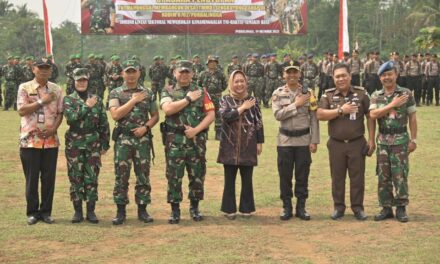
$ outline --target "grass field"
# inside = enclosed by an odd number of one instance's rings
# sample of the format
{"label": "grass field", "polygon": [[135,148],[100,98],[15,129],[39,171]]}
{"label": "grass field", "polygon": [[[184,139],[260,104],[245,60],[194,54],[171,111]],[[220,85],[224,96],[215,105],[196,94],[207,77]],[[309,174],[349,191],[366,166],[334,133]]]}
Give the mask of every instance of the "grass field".
{"label": "grass field", "polygon": [[[421,107],[418,111],[419,131],[417,151],[410,156],[410,204],[408,208],[410,223],[402,224],[394,220],[376,223],[371,219],[379,210],[377,199],[377,179],[374,173],[375,157],[367,159],[365,206],[369,219],[364,222],[356,221],[349,210],[342,220],[334,221],[329,218],[332,209],[331,188],[326,144],[327,138],[327,123],[321,123],[321,143],[313,157],[309,186],[310,194],[306,207],[313,218],[308,222],[295,219],[282,223],[278,217],[281,210],[276,163],[276,134],[278,125],[269,109],[263,109],[266,140],[258,166],[254,171],[254,188],[257,212],[251,219],[238,218],[234,221],[227,220],[219,210],[223,188],[223,167],[216,163],[219,142],[208,140],[207,169],[205,199],[201,204],[201,209],[206,218],[204,222],[193,222],[188,215],[188,200],[183,203],[181,225],[168,225],[169,206],[166,202],[166,185],[163,148],[161,144],[158,126],[153,129],[157,159],[151,170],[152,196],[153,202],[149,210],[155,220],[151,225],[137,221],[133,189],[135,178],[132,172],[129,204],[126,224],[117,227],[110,225],[116,210],[111,196],[114,183],[113,150],[103,157],[103,165],[99,181],[99,201],[97,205],[97,214],[101,221],[98,225],[86,223],[70,224],[73,210],[69,197],[69,182],[67,176],[63,137],[66,126],[64,121],[58,132],[63,142],[60,148],[53,213],[56,223],[51,226],[41,222],[33,226],[27,226],[25,213],[24,178],[18,154],[19,117],[17,113],[0,111],[1,128],[0,133],[0,213],[0,263],[239,263],[440,263],[440,163],[440,107]],[[186,196],[188,180],[184,179],[184,192]],[[346,198],[349,207],[348,192]]]}

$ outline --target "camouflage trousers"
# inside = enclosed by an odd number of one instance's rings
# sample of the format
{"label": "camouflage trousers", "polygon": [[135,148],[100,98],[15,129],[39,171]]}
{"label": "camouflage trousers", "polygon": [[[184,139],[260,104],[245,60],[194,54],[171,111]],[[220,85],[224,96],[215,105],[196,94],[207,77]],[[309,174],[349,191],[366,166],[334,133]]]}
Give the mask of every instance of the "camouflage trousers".
{"label": "camouflage trousers", "polygon": [[135,196],[135,200],[136,204],[151,204],[151,188],[149,176],[150,174],[150,145],[148,137],[144,136],[140,138],[135,138],[134,136],[124,135],[120,135],[114,146],[115,185],[113,193],[114,201],[117,204],[129,204],[128,194],[130,173],[132,164],[133,164],[136,177]]}
{"label": "camouflage trousers", "polygon": [[67,162],[69,180],[71,184],[70,189],[70,193],[71,201],[78,201],[83,200],[93,202],[98,200],[98,177],[101,165],[101,157],[100,152],[87,149],[81,149],[66,145],[65,154]]}
{"label": "camouflage trousers", "polygon": [[264,101],[263,99],[264,104],[268,104],[271,100],[271,97],[273,93],[280,85],[280,83],[278,79],[267,78],[264,92]]}
{"label": "camouflage trousers", "polygon": [[68,95],[74,92],[75,88],[75,83],[74,79],[70,78],[68,78],[66,84],[66,95]]}
{"label": "camouflage trousers", "polygon": [[264,92],[265,82],[264,77],[249,77],[248,83],[248,87],[249,95],[254,95],[256,99],[260,102],[264,99]]}
{"label": "camouflage trousers", "polygon": [[[379,204],[383,207],[388,206],[404,206],[408,205],[408,174],[409,170],[408,155],[408,148],[407,144],[395,145],[382,145],[378,144],[377,151],[377,157],[378,189]],[[395,195],[393,195],[393,185],[395,189]]]}
{"label": "camouflage trousers", "polygon": [[188,188],[189,186],[188,198],[191,200],[203,200],[204,196],[204,183],[206,171],[206,161],[205,157],[206,151],[206,133],[202,132],[197,135],[194,139],[188,139],[185,135],[176,133],[174,134],[168,133],[165,152],[166,154],[166,176],[168,181],[167,194],[167,203],[179,203],[183,200],[182,185],[185,168],[188,174],[189,181]]}
{"label": "camouflage trousers", "polygon": [[6,110],[13,106],[17,99],[17,96],[16,83],[12,81],[6,81],[5,86],[5,98],[4,109]]}
{"label": "camouflage trousers", "polygon": [[163,89],[165,85],[165,80],[161,80],[163,81],[152,81],[151,84],[151,89],[155,97],[159,99],[158,101],[160,101],[161,97],[161,94]]}

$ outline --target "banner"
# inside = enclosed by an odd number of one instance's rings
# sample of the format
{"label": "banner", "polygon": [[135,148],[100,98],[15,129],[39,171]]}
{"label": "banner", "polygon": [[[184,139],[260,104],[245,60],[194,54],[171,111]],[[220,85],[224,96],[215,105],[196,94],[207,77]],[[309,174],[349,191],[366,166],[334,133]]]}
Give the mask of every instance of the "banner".
{"label": "banner", "polygon": [[82,34],[115,34],[119,35],[134,34],[224,34],[256,35],[292,35],[305,34],[307,30],[307,0],[81,0]]}

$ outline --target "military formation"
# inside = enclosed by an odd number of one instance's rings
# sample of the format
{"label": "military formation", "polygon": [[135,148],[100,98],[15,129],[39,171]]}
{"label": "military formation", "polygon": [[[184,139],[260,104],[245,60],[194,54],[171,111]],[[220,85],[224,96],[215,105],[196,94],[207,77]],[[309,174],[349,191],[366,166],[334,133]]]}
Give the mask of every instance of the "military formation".
{"label": "military formation", "polygon": [[[405,209],[408,204],[408,154],[416,149],[415,107],[423,105],[439,105],[439,62],[436,54],[414,54],[401,60],[398,52],[392,52],[387,62],[382,61],[378,52],[370,52],[362,59],[356,49],[352,54],[347,53],[340,59],[332,52],[325,52],[322,60],[315,62],[313,54],[305,54],[294,60],[290,54],[283,54],[282,61],[278,62],[276,53],[265,54],[249,53],[242,64],[237,55],[231,56],[231,61],[223,69],[218,55],[210,55],[203,61],[199,55],[192,56],[192,60],[186,60],[177,54],[166,65],[164,56],[156,55],[148,68],[142,65],[138,56],[133,55],[122,63],[119,55],[112,55],[108,64],[102,54],[89,54],[87,63],[82,63],[80,54],[73,54],[65,66],[66,90],[63,106],[69,129],[66,133],[66,156],[71,187],[71,198],[75,212],[72,222],[83,222],[82,201],[87,201],[87,220],[95,224],[99,221],[94,211],[97,199],[98,176],[101,165],[100,158],[109,148],[110,135],[114,142],[115,184],[113,196],[117,209],[113,224],[118,225],[125,223],[128,198],[128,181],[132,165],[136,176],[135,201],[138,207],[138,219],[146,223],[153,221],[146,208],[151,203],[150,162],[155,159],[151,129],[159,120],[159,109],[165,113],[165,121],[159,125],[166,155],[167,201],[171,207],[170,224],[178,224],[181,217],[180,204],[182,200],[182,179],[186,169],[189,180],[190,217],[195,221],[204,220],[199,208],[199,202],[204,199],[204,182],[206,171],[206,143],[210,124],[214,122],[215,139],[220,141],[222,119],[219,114],[219,102],[228,86],[228,77],[233,72],[239,70],[246,74],[248,93],[256,98],[256,103],[267,108],[271,107],[280,123],[278,150],[280,163],[286,155],[293,155],[299,159],[295,165],[286,160],[279,169],[281,198],[283,204],[282,221],[292,218],[292,195],[297,197],[296,216],[304,220],[311,219],[304,206],[308,195],[308,177],[311,161],[311,153],[315,152],[319,143],[319,120],[329,121],[329,147],[334,211],[331,218],[336,220],[344,216],[345,208],[345,184],[346,171],[350,173],[351,191],[351,207],[357,220],[366,220],[363,208],[365,157],[377,153],[377,171],[379,182],[379,201],[383,209],[375,220],[383,220],[394,216],[391,206],[397,206],[396,217],[401,222],[409,221]],[[4,93],[1,99],[5,110],[12,108],[17,109],[17,92],[20,84],[34,82],[36,62],[32,56],[27,57],[21,66],[19,57],[10,56],[6,65],[1,68],[1,77],[5,79]],[[51,69],[48,82],[56,84],[59,71],[51,56],[47,56],[43,64]],[[106,111],[117,124],[110,134]],[[297,183],[293,193],[291,181],[293,165]],[[346,166],[346,160],[360,164],[356,169]],[[365,128],[368,128],[368,139],[364,138]],[[145,80],[148,76],[150,85],[147,89]],[[391,195],[395,186],[396,196]]]}

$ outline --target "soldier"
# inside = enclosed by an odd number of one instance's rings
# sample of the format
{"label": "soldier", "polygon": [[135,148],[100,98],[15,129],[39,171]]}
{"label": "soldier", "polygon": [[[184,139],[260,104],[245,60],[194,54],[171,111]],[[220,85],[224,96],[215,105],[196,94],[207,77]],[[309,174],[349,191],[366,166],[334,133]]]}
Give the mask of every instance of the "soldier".
{"label": "soldier", "polygon": [[67,77],[66,88],[66,93],[67,95],[71,94],[74,90],[74,83],[73,72],[76,68],[80,68],[85,67],[81,64],[80,59],[80,54],[75,54],[70,56],[70,62],[66,64],[65,69],[65,73]]}
{"label": "soldier", "polygon": [[273,92],[278,88],[281,83],[280,79],[282,74],[282,69],[281,65],[277,62],[277,58],[276,53],[272,53],[271,55],[270,53],[270,61],[266,64],[264,69],[266,80],[266,84],[264,94],[263,104],[265,108],[269,108],[269,101]]}
{"label": "soldier", "polygon": [[89,54],[88,59],[89,59],[89,63],[85,65],[85,68],[87,68],[89,73],[88,91],[92,94],[96,94],[100,97],[103,98],[104,90],[102,78],[103,73],[102,72],[102,68],[97,62],[94,54]]}
{"label": "soldier", "polygon": [[421,92],[422,87],[421,89],[422,82],[421,78],[422,68],[420,63],[417,59],[417,55],[413,53],[411,60],[405,65],[405,69],[407,78],[407,85],[410,90],[415,92],[414,93],[415,101],[417,106],[420,106]]}
{"label": "soldier", "polygon": [[4,110],[6,111],[11,107],[13,107],[17,97],[17,93],[16,89],[17,81],[20,77],[20,73],[17,66],[14,63],[14,57],[9,55],[7,64],[3,66],[2,71],[3,75],[5,79],[5,97]]}
{"label": "soldier", "polygon": [[[379,133],[377,137],[377,142],[378,146],[377,150],[378,178],[378,193],[379,203],[383,208],[379,214],[375,216],[374,220],[379,221],[394,217],[392,209],[392,206],[396,206],[396,217],[399,222],[407,222],[409,219],[406,212],[406,207],[409,203],[408,196],[408,180],[409,166],[408,155],[416,149],[417,128],[416,111],[415,101],[410,90],[398,86],[396,82],[397,77],[397,73],[393,62],[389,61],[380,67],[378,74],[383,85],[383,89],[374,93],[371,98],[370,113],[371,118],[378,121],[379,129]],[[407,133],[407,125],[408,123],[411,135]],[[393,184],[395,191],[395,196],[393,196]]]}
{"label": "soldier", "polygon": [[204,182],[206,171],[206,147],[207,131],[210,124],[215,120],[215,108],[206,90],[192,83],[192,64],[190,61],[182,60],[177,63],[175,71],[176,83],[173,87],[169,87],[163,90],[160,105],[166,116],[164,123],[161,124],[161,131],[164,138],[166,161],[166,174],[168,182],[167,202],[171,204],[172,213],[168,221],[171,224],[177,224],[180,220],[180,203],[182,200],[182,180],[185,168],[188,172],[189,184],[188,198],[190,199],[190,215],[194,221],[201,221],[203,218],[199,210],[199,201],[204,199]]}
{"label": "soldier", "polygon": [[237,55],[233,55],[231,59],[231,63],[227,65],[227,76],[229,77],[232,72],[238,70],[242,70],[242,66],[238,63],[238,57]]}
{"label": "soldier", "polygon": [[65,153],[67,164],[69,180],[71,184],[70,189],[70,196],[75,212],[71,223],[78,223],[84,221],[82,206],[82,200],[86,201],[87,207],[86,220],[92,223],[98,223],[99,221],[95,213],[95,206],[98,199],[98,177],[101,165],[101,155],[105,154],[109,148],[109,142],[110,132],[106,114],[102,99],[93,94],[89,94],[87,90],[89,76],[86,68],[78,68],[73,71],[73,77],[75,81],[75,89],[73,93],[64,97],[63,102],[64,115],[69,127],[65,134],[65,143],[66,141]]}
{"label": "soldier", "polygon": [[35,76],[33,72],[33,65],[34,59],[32,56],[28,56],[27,58],[26,56],[26,65],[23,66],[22,71],[22,78],[23,76],[22,82],[27,82],[33,80]]}
{"label": "soldier", "polygon": [[391,57],[393,58],[389,59],[394,62],[394,66],[396,67],[396,71],[398,75],[397,82],[399,86],[403,86],[403,77],[401,77],[402,72],[406,71],[405,70],[405,66],[401,60],[400,61],[400,56],[399,52],[395,51],[391,53]]}
{"label": "soldier", "polygon": [[433,88],[435,92],[435,96],[436,106],[439,106],[439,101],[440,79],[440,63],[438,62],[438,58],[437,54],[433,54],[431,60],[426,64],[425,71],[425,75],[427,79],[427,97],[426,101],[427,105],[428,105],[432,104],[433,98]]}
{"label": "soldier", "polygon": [[160,56],[155,56],[153,59],[154,63],[149,67],[149,72],[148,74],[151,81],[151,89],[156,99],[158,95],[160,96],[161,93],[164,86],[165,76],[165,72],[163,71],[164,69],[160,63]]}
{"label": "soldier", "polygon": [[49,79],[50,82],[56,83],[59,75],[59,71],[57,66],[54,62],[53,59],[53,55],[47,55],[47,60],[48,58],[49,63],[51,63],[52,69],[51,77]]}
{"label": "soldier", "polygon": [[371,60],[364,64],[364,72],[366,75],[367,81],[366,79],[367,84],[366,88],[369,94],[371,94],[375,91],[380,89],[381,86],[379,78],[377,74],[377,72],[382,63],[379,57],[380,53],[377,51],[371,54]]}
{"label": "soldier", "polygon": [[[122,72],[123,70],[121,65],[120,64],[120,57],[116,55],[111,56],[112,63],[108,70],[107,74],[109,78],[108,92],[111,93],[111,91],[121,86],[122,86],[123,82]],[[106,108],[108,108],[109,102],[109,95],[107,98]]]}
{"label": "soldier", "polygon": [[82,0],[81,3],[82,8],[89,8],[91,16],[90,21],[89,28],[91,33],[110,34],[114,32],[115,23],[116,19],[115,9],[115,5],[114,1],[110,0]]}
{"label": "soldier", "polygon": [[336,87],[333,79],[333,69],[336,63],[335,62],[335,58],[333,53],[329,52],[328,55],[328,59],[327,63],[324,68],[324,75],[326,80],[323,89],[324,87],[324,91],[330,88]]}
{"label": "soldier", "polygon": [[288,66],[292,66],[294,65],[294,61],[291,59],[291,55],[289,54],[284,54],[283,57],[283,63],[281,65],[283,72],[284,70],[284,68]]}
{"label": "soldier", "polygon": [[159,116],[155,99],[151,90],[145,88],[139,85],[138,80],[141,74],[139,62],[135,60],[128,60],[123,63],[123,72],[124,84],[110,92],[109,109],[112,119],[116,121],[116,126],[113,131],[112,138],[115,142],[114,148],[115,174],[116,175],[113,195],[114,201],[117,206],[117,212],[116,216],[112,221],[113,225],[118,225],[123,224],[126,218],[126,205],[130,202],[127,195],[132,162],[136,176],[135,197],[135,201],[138,206],[138,219],[146,223],[152,222],[153,218],[148,214],[146,209],[147,205],[151,203],[151,189],[149,176],[150,172],[150,150],[152,150],[152,138],[151,129],[159,121]]}
{"label": "soldier", "polygon": [[[48,81],[51,74],[51,65],[46,58],[41,58],[34,62],[33,71],[36,77],[31,81],[27,82],[20,85],[17,98],[18,112],[21,118],[20,133],[20,157],[26,180],[27,222],[30,225],[36,224],[40,220],[48,224],[55,223],[51,216],[56,175],[56,169],[59,145],[59,139],[57,134],[57,130],[61,123],[63,117],[62,112],[63,102],[61,88],[55,84]],[[41,179],[41,200],[40,200],[38,186]]]}
{"label": "soldier", "polygon": [[317,152],[317,144],[319,144],[319,125],[316,116],[317,103],[312,89],[303,90],[299,82],[301,72],[299,66],[289,66],[284,69],[283,75],[286,85],[275,90],[272,97],[272,110],[277,121],[281,121],[277,141],[278,163],[278,169],[280,180],[280,197],[283,202],[283,212],[280,217],[281,220],[289,220],[293,215],[292,200],[293,196],[292,187],[293,170],[295,170],[295,183],[294,194],[297,199],[295,216],[303,220],[310,220],[310,216],[305,209],[305,204],[308,197],[308,180],[311,162],[311,153]]}
{"label": "soldier", "polygon": [[177,62],[178,61],[176,57],[172,57],[170,60],[170,63],[168,67],[167,66],[167,71],[168,85],[173,86],[175,83],[175,79],[174,74],[175,66]]}
{"label": "soldier", "polygon": [[264,66],[267,64],[268,60],[268,56],[267,54],[263,54],[260,59],[260,63]]}
{"label": "soldier", "polygon": [[406,65],[410,60],[410,56],[408,55],[404,55],[402,65],[403,63],[403,68],[400,74],[401,85],[399,84],[402,87],[408,87],[407,84],[407,78]]}
{"label": "soldier", "polygon": [[207,90],[210,95],[215,108],[215,139],[220,141],[221,126],[221,122],[219,112],[218,112],[220,107],[219,102],[221,98],[223,92],[227,87],[227,82],[225,77],[223,71],[217,68],[218,64],[218,60],[213,56],[209,56],[206,63],[207,67],[207,70],[203,71],[198,78],[198,86],[199,86]]}
{"label": "soldier", "polygon": [[361,61],[359,57],[359,52],[358,50],[354,50],[352,54],[352,59],[351,57],[348,61],[348,64],[350,69],[351,79],[351,84],[354,86],[360,86],[360,77],[363,66]]}
{"label": "soldier", "polygon": [[255,94],[254,95],[260,105],[264,98],[264,68],[263,66],[258,60],[259,55],[256,53],[254,53],[250,62],[246,69],[245,73],[248,78],[248,86],[249,94],[251,95]]}
{"label": "soldier", "polygon": [[244,63],[243,64],[243,71],[246,72],[247,67],[250,63],[252,59],[252,53],[248,53],[246,56],[246,59]]}
{"label": "soldier", "polygon": [[193,72],[194,74],[193,78],[193,82],[197,83],[200,73],[204,71],[205,70],[205,66],[200,62],[200,56],[197,54],[196,53],[193,57]]}
{"label": "soldier", "polygon": [[307,62],[300,66],[301,72],[302,77],[303,75],[303,85],[306,85],[306,87],[312,89],[315,93],[315,89],[319,76],[319,71],[318,67],[315,62],[314,64],[313,58],[313,54],[309,54],[308,56],[307,54]]}
{"label": "soldier", "polygon": [[[351,86],[351,80],[348,66],[344,64],[337,64],[334,68],[334,73],[333,77],[337,88],[327,89],[321,98],[317,112],[318,119],[324,121],[328,121],[328,131],[330,138],[327,145],[329,151],[330,167],[332,182],[332,193],[334,204],[334,211],[331,217],[334,220],[341,219],[344,215],[346,207],[345,202],[345,182],[347,171],[350,179],[350,194],[351,208],[357,220],[366,220],[363,203],[364,199],[365,179],[365,155],[372,155],[375,148],[374,138],[375,130],[374,122],[370,119],[368,114],[370,102],[368,94],[363,87]],[[369,139],[367,143],[364,136],[365,132],[364,117],[367,116],[367,124]]]}

